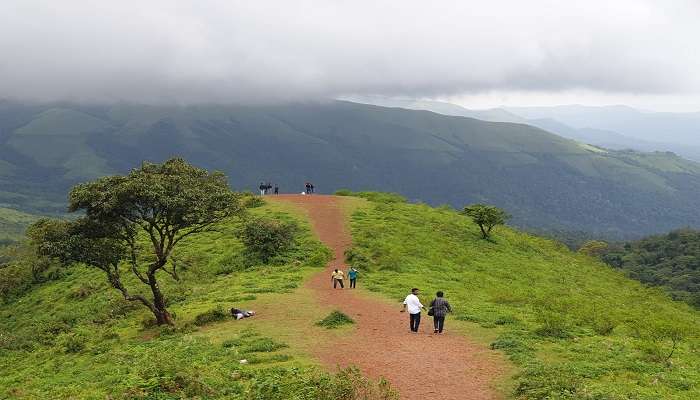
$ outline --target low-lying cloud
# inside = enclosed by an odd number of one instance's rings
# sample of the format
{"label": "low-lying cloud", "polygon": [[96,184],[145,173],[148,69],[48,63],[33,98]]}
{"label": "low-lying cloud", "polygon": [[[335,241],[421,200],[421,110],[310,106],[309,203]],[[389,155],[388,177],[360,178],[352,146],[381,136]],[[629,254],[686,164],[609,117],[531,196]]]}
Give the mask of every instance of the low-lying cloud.
{"label": "low-lying cloud", "polygon": [[41,100],[169,102],[258,102],[335,97],[345,95],[447,96],[507,90],[549,92],[582,89],[604,93],[683,94],[700,92],[700,52],[695,51],[700,33],[700,7],[693,0],[635,0],[571,2],[561,1],[364,1],[230,1],[122,0],[113,2],[32,0],[4,0],[0,6],[0,97]]}

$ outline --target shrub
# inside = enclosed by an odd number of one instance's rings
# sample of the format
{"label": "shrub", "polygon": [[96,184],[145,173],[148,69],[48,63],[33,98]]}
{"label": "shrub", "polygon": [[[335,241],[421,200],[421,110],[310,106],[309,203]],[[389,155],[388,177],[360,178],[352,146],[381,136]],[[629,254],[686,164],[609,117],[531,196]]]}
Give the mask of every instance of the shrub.
{"label": "shrub", "polygon": [[612,318],[608,316],[598,316],[591,322],[591,326],[595,332],[599,335],[604,336],[611,334],[613,330],[617,327],[618,323]]}
{"label": "shrub", "polygon": [[78,288],[71,293],[70,297],[74,299],[84,299],[88,297],[94,293],[99,289],[95,284],[89,282],[83,284]]}
{"label": "shrub", "polygon": [[222,321],[228,317],[228,315],[223,308],[219,307],[200,314],[195,317],[194,324],[198,326],[202,326],[208,324],[212,322]]}
{"label": "shrub", "polygon": [[347,189],[340,189],[333,193],[337,196],[353,196],[353,192],[351,190]]}
{"label": "shrub", "polygon": [[252,195],[253,194],[248,193],[241,199],[242,205],[246,208],[256,208],[264,206],[266,203],[261,197]]}
{"label": "shrub", "polygon": [[345,314],[339,311],[333,311],[326,317],[322,320],[317,322],[316,325],[330,329],[335,329],[348,324],[354,324],[354,320]]}
{"label": "shrub", "polygon": [[518,385],[515,390],[515,394],[518,398],[533,399],[581,399],[586,398],[580,393],[583,386],[580,376],[565,367],[556,365],[550,366],[546,366],[535,364],[527,367],[518,377]]}
{"label": "shrub", "polygon": [[84,350],[86,346],[86,341],[85,337],[78,335],[71,334],[66,336],[65,337],[62,342],[62,347],[66,353],[78,353]]}
{"label": "shrub", "polygon": [[541,336],[564,339],[572,336],[568,331],[569,328],[568,323],[563,315],[559,313],[550,311],[544,311],[539,314],[537,319],[541,326],[535,330],[535,333]]}
{"label": "shrub", "polygon": [[264,263],[268,262],[274,257],[282,254],[293,246],[297,229],[296,224],[289,222],[285,222],[263,218],[257,218],[247,221],[242,230],[241,235],[241,239],[249,253],[256,257]]}

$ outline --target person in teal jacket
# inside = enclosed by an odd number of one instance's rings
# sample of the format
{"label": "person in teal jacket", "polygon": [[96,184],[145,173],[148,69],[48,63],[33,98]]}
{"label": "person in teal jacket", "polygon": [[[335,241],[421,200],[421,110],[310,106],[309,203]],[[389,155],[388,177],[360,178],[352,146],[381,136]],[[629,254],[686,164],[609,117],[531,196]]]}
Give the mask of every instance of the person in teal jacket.
{"label": "person in teal jacket", "polygon": [[358,271],[358,270],[351,266],[348,272],[348,277],[350,280],[350,288],[355,288],[356,286],[356,282]]}

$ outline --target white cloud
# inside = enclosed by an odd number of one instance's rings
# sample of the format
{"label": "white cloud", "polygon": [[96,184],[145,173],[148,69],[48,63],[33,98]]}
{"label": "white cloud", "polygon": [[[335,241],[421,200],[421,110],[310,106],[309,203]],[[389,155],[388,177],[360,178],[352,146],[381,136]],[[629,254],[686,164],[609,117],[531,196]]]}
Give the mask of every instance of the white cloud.
{"label": "white cloud", "polygon": [[656,96],[684,96],[700,94],[700,52],[694,51],[700,32],[700,8],[695,1],[632,0],[572,2],[554,1],[358,1],[224,1],[126,0],[106,2],[68,0],[4,0],[0,5],[0,97],[49,100],[55,99],[160,102],[206,102],[292,100],[358,94],[417,96],[473,96],[491,92],[556,93],[579,91],[608,94]]}

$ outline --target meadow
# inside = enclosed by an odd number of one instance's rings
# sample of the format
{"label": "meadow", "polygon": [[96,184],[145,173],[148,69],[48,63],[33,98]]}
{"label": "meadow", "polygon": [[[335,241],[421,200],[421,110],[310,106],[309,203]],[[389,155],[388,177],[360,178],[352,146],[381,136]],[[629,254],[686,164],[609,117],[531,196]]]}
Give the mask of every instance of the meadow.
{"label": "meadow", "polygon": [[[252,209],[249,216],[275,219],[297,225],[294,246],[284,253],[262,264],[249,255],[238,238],[244,222],[238,218],[222,224],[215,231],[189,238],[176,253],[181,282],[160,277],[170,311],[175,314],[176,327],[154,326],[152,315],[142,306],[122,299],[117,291],[109,287],[102,271],[82,265],[66,266],[55,279],[29,287],[26,292],[6,297],[0,305],[0,398],[24,399],[69,398],[92,399],[168,399],[201,398],[252,399],[329,399],[350,398],[354,392],[389,391],[364,378],[355,368],[328,374],[310,357],[310,348],[336,335],[349,333],[347,329],[329,330],[315,324],[331,311],[319,306],[300,285],[303,280],[323,267],[329,259],[330,252],[313,237],[303,216],[276,203]],[[236,322],[227,311],[233,306],[258,311],[255,317]],[[130,277],[125,284],[139,287]]]}
{"label": "meadow", "polygon": [[349,262],[361,270],[361,286],[399,303],[413,286],[422,289],[422,299],[426,305],[437,290],[443,290],[456,311],[447,319],[446,328],[464,333],[507,355],[517,368],[511,382],[503,382],[517,399],[655,400],[660,399],[700,399],[699,314],[686,304],[674,301],[659,289],[649,288],[592,258],[571,252],[558,242],[522,233],[507,227],[497,227],[489,241],[481,239],[477,225],[451,208],[407,204],[398,196],[374,193],[358,193],[370,201],[362,203],[353,213],[351,225],[354,246],[347,254]]}

